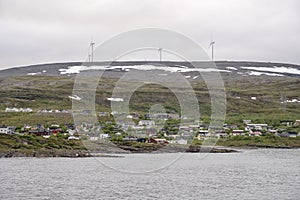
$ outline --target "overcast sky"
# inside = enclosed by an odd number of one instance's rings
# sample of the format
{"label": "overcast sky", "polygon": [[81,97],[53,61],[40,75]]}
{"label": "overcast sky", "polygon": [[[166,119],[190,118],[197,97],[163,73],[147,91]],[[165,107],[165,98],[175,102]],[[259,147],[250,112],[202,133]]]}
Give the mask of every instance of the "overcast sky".
{"label": "overcast sky", "polygon": [[211,38],[216,42],[215,60],[245,60],[279,62],[283,62],[300,64],[300,1],[295,0],[160,0],[40,0],[0,0],[0,68],[4,68],[31,64],[73,61],[82,61],[86,59],[89,42],[93,38],[97,46],[114,35],[137,28],[152,27],[171,29],[192,38],[207,50]]}

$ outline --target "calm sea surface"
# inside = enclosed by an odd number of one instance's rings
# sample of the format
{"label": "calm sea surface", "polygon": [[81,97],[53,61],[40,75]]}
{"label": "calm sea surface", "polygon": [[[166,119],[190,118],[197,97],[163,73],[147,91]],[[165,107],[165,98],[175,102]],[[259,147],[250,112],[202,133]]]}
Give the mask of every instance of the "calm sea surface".
{"label": "calm sea surface", "polygon": [[180,200],[193,199],[281,199],[300,199],[300,149],[283,150],[279,149],[261,149],[259,150],[246,150],[241,153],[215,154],[200,155],[196,154],[145,154],[125,155],[121,158],[14,158],[0,159],[0,199],[103,199],[176,199]]}

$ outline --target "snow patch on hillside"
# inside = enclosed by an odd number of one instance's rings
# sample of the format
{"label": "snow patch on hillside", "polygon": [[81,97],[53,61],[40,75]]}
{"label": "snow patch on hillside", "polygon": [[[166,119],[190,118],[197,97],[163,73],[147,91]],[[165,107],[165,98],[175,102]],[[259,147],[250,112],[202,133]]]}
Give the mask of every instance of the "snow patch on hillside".
{"label": "snow patch on hillside", "polygon": [[295,68],[285,67],[279,67],[275,66],[273,67],[240,67],[243,69],[247,69],[251,70],[268,72],[283,73],[293,74],[300,75],[300,70]]}
{"label": "snow patch on hillside", "polygon": [[121,69],[125,71],[127,71],[131,69],[148,71],[149,70],[160,70],[170,72],[172,73],[177,72],[191,72],[195,71],[204,72],[232,72],[228,70],[224,70],[213,68],[196,68],[178,67],[161,66],[147,65],[133,65],[131,66],[88,66],[90,67],[84,66],[71,66],[67,69],[59,69],[61,75],[62,74],[77,74],[81,72],[81,71],[92,70],[106,70]]}

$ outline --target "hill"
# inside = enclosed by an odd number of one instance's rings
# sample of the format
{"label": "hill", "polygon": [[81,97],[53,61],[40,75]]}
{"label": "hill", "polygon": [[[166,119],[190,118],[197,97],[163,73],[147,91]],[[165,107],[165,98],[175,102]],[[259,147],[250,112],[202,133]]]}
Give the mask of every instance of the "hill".
{"label": "hill", "polygon": [[[250,62],[218,61],[216,64],[218,70],[221,75],[224,82],[227,98],[227,123],[240,123],[242,119],[251,119],[255,122],[269,122],[278,123],[283,120],[291,120],[300,119],[300,66],[280,63]],[[71,95],[76,74],[81,72],[77,68],[82,64],[79,62],[66,63],[42,64],[8,69],[0,71],[0,124],[13,125],[22,125],[26,123],[34,124],[41,123],[53,123],[72,122],[72,117],[70,113],[56,113],[46,114],[37,112],[44,109],[63,110],[71,110],[72,104]],[[198,98],[201,114],[204,121],[208,121],[210,114],[210,99],[206,85],[197,72],[193,71],[191,63],[181,62],[137,62],[114,62],[107,68],[105,73],[99,84],[96,95],[96,111],[110,111],[110,101],[106,98],[110,98],[116,82],[126,71],[133,70],[144,70],[145,67],[152,70],[158,70],[162,72],[162,79],[166,74],[175,73],[180,73],[184,75],[191,84]],[[162,103],[168,112],[175,113],[179,113],[180,109],[175,95],[167,88],[154,84],[149,84],[137,90],[133,95],[130,107],[132,112],[146,113],[153,104]],[[8,113],[3,111],[8,107],[24,108],[27,107],[34,109],[32,113]],[[107,62],[92,63],[100,67],[92,70],[103,70]],[[209,69],[211,63],[207,62],[196,62],[205,69]]]}

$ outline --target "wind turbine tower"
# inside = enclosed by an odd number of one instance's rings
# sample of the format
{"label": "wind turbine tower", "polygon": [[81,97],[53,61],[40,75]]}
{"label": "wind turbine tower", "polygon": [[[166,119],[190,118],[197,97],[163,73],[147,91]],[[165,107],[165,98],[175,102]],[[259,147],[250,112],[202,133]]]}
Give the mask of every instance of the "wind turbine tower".
{"label": "wind turbine tower", "polygon": [[160,48],[158,49],[159,53],[159,59],[161,63],[162,60],[162,48]]}
{"label": "wind turbine tower", "polygon": [[92,40],[90,44],[91,53],[89,55],[89,59],[92,63],[93,61],[94,46],[95,44]]}
{"label": "wind turbine tower", "polygon": [[214,60],[214,48],[215,42],[213,41],[211,41],[209,46],[211,49],[211,60]]}

